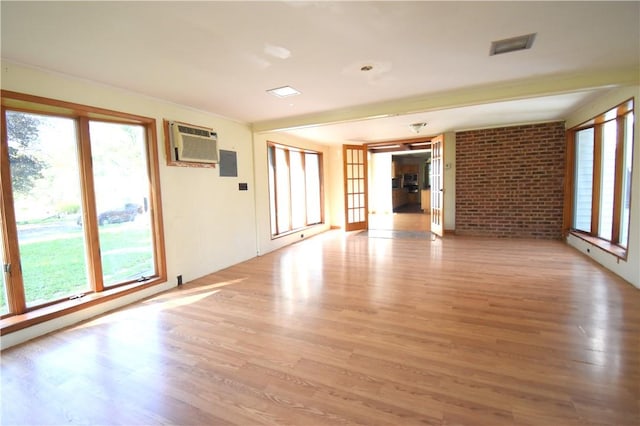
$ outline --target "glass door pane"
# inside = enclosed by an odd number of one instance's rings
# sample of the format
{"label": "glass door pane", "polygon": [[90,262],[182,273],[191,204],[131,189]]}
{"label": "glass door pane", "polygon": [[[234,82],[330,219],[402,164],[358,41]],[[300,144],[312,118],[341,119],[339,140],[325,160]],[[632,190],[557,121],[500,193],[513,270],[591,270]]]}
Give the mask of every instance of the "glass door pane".
{"label": "glass door pane", "polygon": [[368,224],[367,211],[366,185],[367,153],[366,147],[353,145],[343,145],[344,171],[344,177],[346,190],[345,195],[345,216],[346,220],[345,229],[347,231],[366,229]]}
{"label": "glass door pane", "polygon": [[150,187],[144,128],[142,126],[91,121],[90,126],[90,133],[97,215],[98,228],[103,274],[103,283],[105,287],[149,277],[156,275],[153,245],[151,216],[149,210],[149,195]]}
{"label": "glass door pane", "polygon": [[75,121],[71,119],[8,111],[6,118],[13,194],[24,287],[27,306],[37,305],[89,291],[86,268],[84,235],[80,218],[81,195],[77,150],[77,131]]}

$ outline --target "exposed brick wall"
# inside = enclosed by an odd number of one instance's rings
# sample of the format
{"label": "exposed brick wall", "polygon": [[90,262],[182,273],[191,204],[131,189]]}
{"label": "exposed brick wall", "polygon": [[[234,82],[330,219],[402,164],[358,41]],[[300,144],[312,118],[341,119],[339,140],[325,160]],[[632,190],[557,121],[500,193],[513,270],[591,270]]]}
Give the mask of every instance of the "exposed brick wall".
{"label": "exposed brick wall", "polygon": [[519,237],[552,239],[561,238],[562,230],[565,158],[565,131],[563,122],[546,123],[461,132],[456,134],[456,234],[504,237]]}

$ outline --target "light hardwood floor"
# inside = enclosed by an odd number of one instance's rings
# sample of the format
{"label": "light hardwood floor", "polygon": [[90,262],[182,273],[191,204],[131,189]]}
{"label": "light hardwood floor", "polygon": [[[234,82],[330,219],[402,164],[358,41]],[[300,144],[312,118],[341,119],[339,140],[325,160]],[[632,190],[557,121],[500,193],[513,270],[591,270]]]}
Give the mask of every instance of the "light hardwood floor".
{"label": "light hardwood floor", "polygon": [[311,425],[321,424],[550,425],[640,425],[640,292],[561,242],[450,237],[437,241],[378,238],[332,231],[210,275],[163,295],[2,352],[2,424],[237,424],[241,425],[278,424]]}
{"label": "light hardwood floor", "polygon": [[374,230],[414,231],[430,231],[430,214],[426,213],[395,213],[393,214],[373,214],[369,215],[369,229]]}

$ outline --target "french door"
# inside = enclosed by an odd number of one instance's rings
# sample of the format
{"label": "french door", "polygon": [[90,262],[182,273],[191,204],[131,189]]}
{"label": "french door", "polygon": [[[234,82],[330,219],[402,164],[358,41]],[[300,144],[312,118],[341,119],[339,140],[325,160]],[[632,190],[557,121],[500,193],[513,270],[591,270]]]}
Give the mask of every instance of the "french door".
{"label": "french door", "polygon": [[431,140],[431,147],[432,151],[431,162],[431,232],[442,237],[444,232],[444,172],[444,135],[439,135]]}
{"label": "french door", "polygon": [[343,145],[344,176],[345,194],[345,230],[350,231],[367,229],[368,225],[367,173],[367,150],[365,146],[357,145]]}

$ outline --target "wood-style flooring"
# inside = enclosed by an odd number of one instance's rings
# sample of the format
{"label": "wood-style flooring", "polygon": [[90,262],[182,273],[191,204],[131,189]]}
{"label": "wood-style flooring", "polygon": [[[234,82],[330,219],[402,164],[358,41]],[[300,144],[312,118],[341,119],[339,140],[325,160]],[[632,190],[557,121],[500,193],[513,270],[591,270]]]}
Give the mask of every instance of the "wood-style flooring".
{"label": "wood-style flooring", "polygon": [[362,424],[367,425],[640,425],[640,291],[561,242],[451,237],[432,240],[369,238],[359,233],[332,231],[210,275],[159,296],[2,352],[1,366],[1,424],[41,424],[318,425]]}

